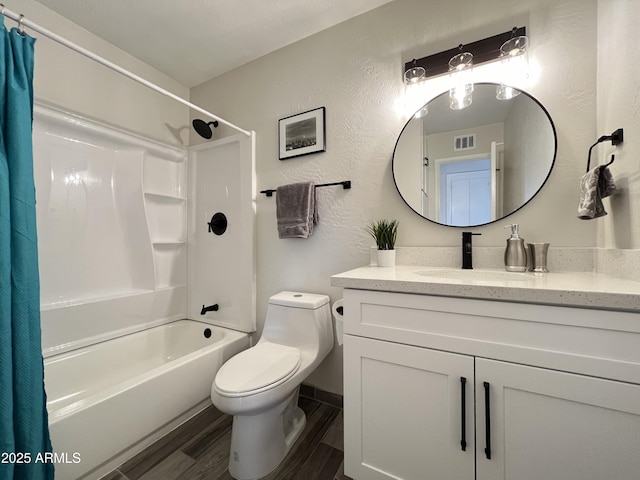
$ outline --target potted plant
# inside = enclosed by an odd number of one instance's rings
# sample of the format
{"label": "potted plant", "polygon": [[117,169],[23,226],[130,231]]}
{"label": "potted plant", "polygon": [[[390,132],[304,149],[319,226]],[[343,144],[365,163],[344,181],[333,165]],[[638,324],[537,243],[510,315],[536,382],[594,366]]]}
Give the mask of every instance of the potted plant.
{"label": "potted plant", "polygon": [[381,267],[386,267],[395,266],[395,244],[397,236],[398,220],[386,220],[382,219],[371,223],[367,228],[367,230],[376,241],[377,249],[377,264]]}

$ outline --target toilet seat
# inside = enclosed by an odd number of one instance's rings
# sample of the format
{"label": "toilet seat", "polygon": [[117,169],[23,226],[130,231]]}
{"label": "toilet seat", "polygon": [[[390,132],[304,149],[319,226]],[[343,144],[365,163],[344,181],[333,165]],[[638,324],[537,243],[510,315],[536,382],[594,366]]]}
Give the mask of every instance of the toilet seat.
{"label": "toilet seat", "polygon": [[293,347],[265,342],[257,345],[233,357],[222,366],[216,376],[214,383],[215,390],[222,395],[230,397],[236,397],[248,395],[272,388],[290,378],[297,370],[301,362],[300,350]]}

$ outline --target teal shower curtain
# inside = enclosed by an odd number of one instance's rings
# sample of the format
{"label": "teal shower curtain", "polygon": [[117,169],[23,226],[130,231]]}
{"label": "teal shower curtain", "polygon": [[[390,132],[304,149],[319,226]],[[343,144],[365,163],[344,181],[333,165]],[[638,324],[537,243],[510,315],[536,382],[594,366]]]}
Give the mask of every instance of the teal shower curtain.
{"label": "teal shower curtain", "polygon": [[54,478],[54,466],[46,452],[51,452],[44,386],[41,344],[39,284],[32,146],[32,138],[34,39],[26,35],[22,35],[14,28],[10,32],[5,29],[3,19],[0,37],[0,290],[0,480],[48,480]]}

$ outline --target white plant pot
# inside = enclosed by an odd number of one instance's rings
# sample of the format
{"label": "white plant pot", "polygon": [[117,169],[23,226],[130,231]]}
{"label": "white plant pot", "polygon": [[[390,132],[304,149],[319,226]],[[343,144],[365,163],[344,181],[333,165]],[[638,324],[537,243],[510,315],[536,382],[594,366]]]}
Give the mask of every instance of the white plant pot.
{"label": "white plant pot", "polygon": [[394,267],[396,263],[395,261],[396,255],[396,250],[377,250],[377,265],[380,267]]}

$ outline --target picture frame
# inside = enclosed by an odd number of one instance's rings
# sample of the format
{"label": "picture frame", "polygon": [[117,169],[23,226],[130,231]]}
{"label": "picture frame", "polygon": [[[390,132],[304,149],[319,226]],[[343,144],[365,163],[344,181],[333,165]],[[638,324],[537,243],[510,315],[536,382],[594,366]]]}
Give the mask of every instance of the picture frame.
{"label": "picture frame", "polygon": [[314,153],[326,151],[325,107],[318,108],[283,118],[279,120],[279,159],[282,160]]}

